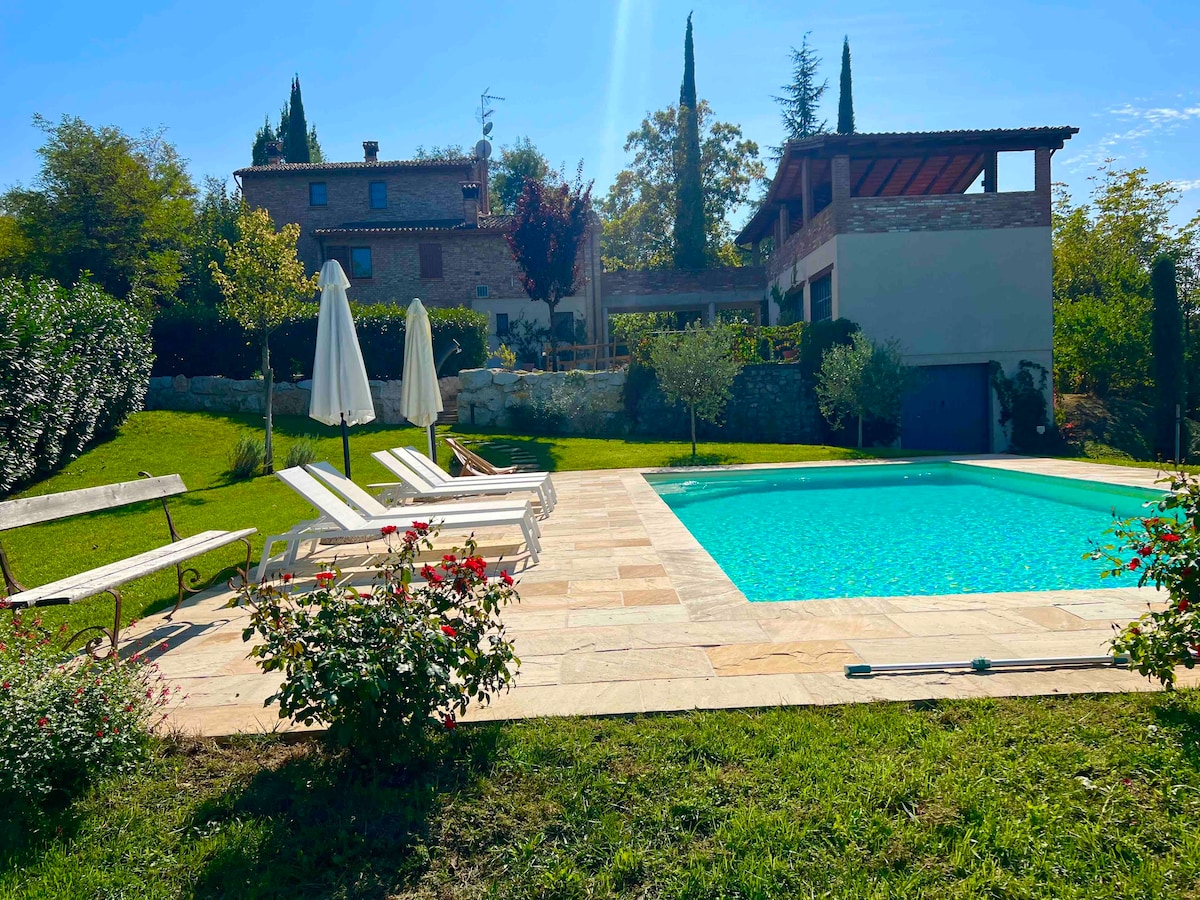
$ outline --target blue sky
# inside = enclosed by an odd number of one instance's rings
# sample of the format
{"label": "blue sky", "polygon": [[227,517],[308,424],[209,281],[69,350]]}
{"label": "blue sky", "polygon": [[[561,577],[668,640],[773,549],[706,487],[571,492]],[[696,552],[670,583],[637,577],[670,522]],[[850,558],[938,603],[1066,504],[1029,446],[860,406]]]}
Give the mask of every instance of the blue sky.
{"label": "blue sky", "polygon": [[[1055,177],[1081,196],[1098,162],[1109,156],[1187,188],[1176,221],[1190,218],[1200,206],[1200,5],[1191,0],[1059,2],[896,2],[892,0],[858,0],[852,3],[608,0],[586,2],[246,3],[29,2],[8,0],[0,11],[0,188],[34,178],[40,134],[29,123],[35,112],[54,119],[65,113],[132,131],[163,125],[196,176],[228,174],[248,162],[252,135],[267,113],[275,120],[294,71],[300,75],[309,122],[316,123],[327,159],[360,159],[363,139],[379,140],[383,158],[406,158],[420,145],[472,144],[479,134],[474,112],[483,88],[507,99],[496,105],[495,143],[528,134],[555,164],[579,162],[601,193],[624,163],[623,138],[647,112],[678,99],[685,15],[694,9],[698,88],[721,119],[737,123],[765,148],[779,139],[778,109],[770,97],[788,77],[787,51],[809,30],[831,84],[825,110],[836,119],[836,82],[842,35],[851,37],[858,129],[883,131],[1072,124],[1082,131],[1055,159]],[[1031,185],[1032,164],[1007,169],[1001,161],[1001,189]]]}

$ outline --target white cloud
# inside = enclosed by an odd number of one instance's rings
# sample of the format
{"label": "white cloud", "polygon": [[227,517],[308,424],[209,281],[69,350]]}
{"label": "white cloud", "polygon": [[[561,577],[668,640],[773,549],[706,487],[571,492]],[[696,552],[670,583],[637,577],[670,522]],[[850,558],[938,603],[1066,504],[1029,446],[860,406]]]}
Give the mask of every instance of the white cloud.
{"label": "white cloud", "polygon": [[[1076,152],[1062,161],[1068,170],[1074,173],[1097,168],[1108,160],[1119,160],[1126,157],[1145,157],[1146,143],[1171,135],[1189,123],[1200,124],[1200,107],[1191,98],[1180,104],[1169,106],[1157,106],[1142,102],[1139,97],[1137,105],[1128,102],[1105,110],[1099,117],[1107,120],[1109,130],[1098,138],[1074,148]],[[1182,190],[1189,190],[1200,186],[1189,181],[1179,183],[1189,185]]]}
{"label": "white cloud", "polygon": [[1170,182],[1171,186],[1177,190],[1183,192],[1194,190],[1200,190],[1200,179],[1177,179]]}

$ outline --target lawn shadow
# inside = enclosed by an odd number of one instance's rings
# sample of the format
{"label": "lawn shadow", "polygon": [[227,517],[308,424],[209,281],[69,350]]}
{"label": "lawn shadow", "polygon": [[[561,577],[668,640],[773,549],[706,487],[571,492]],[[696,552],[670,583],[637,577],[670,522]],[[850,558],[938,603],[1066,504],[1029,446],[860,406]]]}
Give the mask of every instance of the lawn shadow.
{"label": "lawn shadow", "polygon": [[293,755],[278,767],[261,769],[250,782],[206,802],[196,812],[190,827],[204,834],[221,829],[228,838],[199,875],[192,896],[199,898],[251,897],[322,898],[331,896],[388,897],[416,885],[430,866],[429,846],[439,843],[434,831],[443,804],[471,791],[490,770],[499,751],[501,728],[491,724],[463,727],[439,741],[426,760],[408,768],[363,762],[316,746]]}
{"label": "lawn shadow", "polygon": [[1163,694],[1166,701],[1155,705],[1153,713],[1160,726],[1169,729],[1177,735],[1184,754],[1193,765],[1200,767],[1200,711],[1187,704],[1176,694]]}

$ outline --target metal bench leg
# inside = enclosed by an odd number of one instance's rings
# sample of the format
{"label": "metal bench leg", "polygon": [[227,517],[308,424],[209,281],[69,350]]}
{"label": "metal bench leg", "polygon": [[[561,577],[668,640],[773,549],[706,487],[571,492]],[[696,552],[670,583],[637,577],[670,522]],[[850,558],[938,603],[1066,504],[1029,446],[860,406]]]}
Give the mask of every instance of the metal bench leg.
{"label": "metal bench leg", "polygon": [[[107,589],[104,593],[109,593],[114,599],[114,614],[113,625],[111,629],[100,625],[89,626],[79,630],[66,640],[63,645],[64,651],[83,635],[95,631],[100,633],[86,641],[83,651],[98,659],[117,654],[120,630],[122,606],[122,597],[120,591],[113,589]],[[104,654],[97,656],[96,651],[102,644],[107,637],[110,646],[109,651]]]}
{"label": "metal bench leg", "polygon": [[10,565],[2,544],[0,544],[0,572],[3,576],[6,594],[10,596],[24,591],[27,589],[17,581],[11,570]]}

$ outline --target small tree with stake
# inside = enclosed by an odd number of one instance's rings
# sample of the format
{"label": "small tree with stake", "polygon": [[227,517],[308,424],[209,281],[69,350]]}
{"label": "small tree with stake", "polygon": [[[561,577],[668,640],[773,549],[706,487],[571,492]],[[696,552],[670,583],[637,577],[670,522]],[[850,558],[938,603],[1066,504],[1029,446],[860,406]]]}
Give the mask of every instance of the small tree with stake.
{"label": "small tree with stake", "polygon": [[651,345],[650,358],[661,388],[669,401],[683,404],[689,408],[692,459],[696,458],[696,417],[714,423],[718,422],[730,397],[732,383],[743,366],[733,355],[733,336],[728,328],[719,326],[707,328],[695,322],[681,333],[661,335]]}
{"label": "small tree with stake", "polygon": [[903,394],[911,378],[911,370],[904,365],[898,342],[892,341],[879,345],[874,344],[860,332],[854,332],[851,343],[835,345],[825,352],[817,380],[816,391],[820,411],[834,430],[840,429],[845,418],[852,416],[857,419],[857,447],[863,447],[863,419],[874,418],[894,424],[899,423]]}
{"label": "small tree with stake", "polygon": [[265,209],[244,210],[238,221],[239,238],[234,245],[223,239],[219,244],[225,256],[224,264],[210,263],[213,275],[225,299],[227,313],[261,341],[265,420],[265,447],[264,474],[273,473],[272,432],[273,372],[270,362],[269,338],[272,332],[287,321],[300,317],[305,312],[305,303],[316,291],[317,276],[305,276],[304,264],[297,258],[296,247],[300,232],[299,224],[287,224],[278,232]]}
{"label": "small tree with stake", "polygon": [[574,185],[547,186],[533,179],[527,179],[506,237],[514,258],[521,270],[520,281],[531,300],[543,302],[548,305],[550,320],[551,368],[557,371],[558,337],[554,324],[554,313],[561,299],[575,293],[581,280],[580,251],[586,236],[591,214],[591,183],[584,185],[578,179]]}

